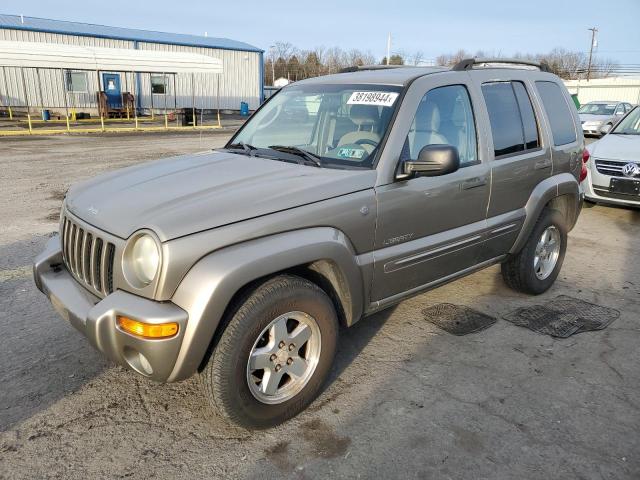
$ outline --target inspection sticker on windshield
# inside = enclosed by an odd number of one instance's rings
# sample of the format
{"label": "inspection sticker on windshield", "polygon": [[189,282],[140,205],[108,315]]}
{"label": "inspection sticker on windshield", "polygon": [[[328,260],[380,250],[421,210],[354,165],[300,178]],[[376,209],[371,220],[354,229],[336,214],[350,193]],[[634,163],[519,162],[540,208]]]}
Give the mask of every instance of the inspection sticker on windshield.
{"label": "inspection sticker on windshield", "polygon": [[362,149],[348,148],[340,148],[338,152],[338,157],[342,158],[355,159],[362,159],[366,151]]}
{"label": "inspection sticker on windshield", "polygon": [[347,102],[350,105],[371,105],[388,107],[392,106],[399,94],[395,92],[373,91],[369,91],[359,92],[357,91],[352,93],[352,94]]}

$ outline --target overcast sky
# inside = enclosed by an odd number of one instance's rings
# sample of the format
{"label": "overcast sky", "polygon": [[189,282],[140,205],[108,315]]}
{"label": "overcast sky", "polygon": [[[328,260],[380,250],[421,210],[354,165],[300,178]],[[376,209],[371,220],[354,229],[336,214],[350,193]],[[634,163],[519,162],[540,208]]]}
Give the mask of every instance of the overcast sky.
{"label": "overcast sky", "polygon": [[387,33],[391,32],[393,40],[392,51],[410,54],[420,50],[427,59],[462,48],[472,52],[481,49],[490,53],[508,56],[517,52],[537,53],[560,47],[570,50],[588,51],[590,39],[589,27],[599,27],[597,55],[612,58],[622,64],[640,64],[640,0],[438,0],[395,0],[382,2],[374,1],[325,0],[309,2],[298,0],[245,1],[165,0],[141,1],[127,0],[0,0],[0,13],[15,14],[170,32],[226,37],[246,42],[266,50],[276,41],[288,41],[301,48],[340,46],[344,49],[359,48],[380,57],[385,54]]}

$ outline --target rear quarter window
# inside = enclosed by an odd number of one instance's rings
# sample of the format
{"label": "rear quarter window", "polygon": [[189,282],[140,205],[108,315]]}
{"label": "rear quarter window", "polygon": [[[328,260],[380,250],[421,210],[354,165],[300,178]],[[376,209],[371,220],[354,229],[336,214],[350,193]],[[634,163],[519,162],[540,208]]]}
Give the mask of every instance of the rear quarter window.
{"label": "rear quarter window", "polygon": [[559,85],[553,82],[547,81],[535,81],[536,85],[549,120],[554,144],[556,146],[568,144],[577,140],[573,116],[569,108],[565,97]]}

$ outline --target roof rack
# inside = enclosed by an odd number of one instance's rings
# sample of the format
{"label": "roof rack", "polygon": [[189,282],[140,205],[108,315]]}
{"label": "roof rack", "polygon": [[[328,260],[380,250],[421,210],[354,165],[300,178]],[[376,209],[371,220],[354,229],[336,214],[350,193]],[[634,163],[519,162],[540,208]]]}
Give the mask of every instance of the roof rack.
{"label": "roof rack", "polygon": [[519,59],[499,58],[468,58],[460,61],[453,66],[451,70],[460,71],[471,70],[474,65],[493,63],[494,64],[505,64],[522,65],[536,67],[543,72],[550,72],[549,65],[545,62],[541,62],[539,63],[531,61]]}
{"label": "roof rack", "polygon": [[357,66],[359,65],[347,67],[340,69],[338,73],[349,73],[358,71],[377,70],[381,70],[399,68],[414,67],[410,65],[386,65],[365,65]]}

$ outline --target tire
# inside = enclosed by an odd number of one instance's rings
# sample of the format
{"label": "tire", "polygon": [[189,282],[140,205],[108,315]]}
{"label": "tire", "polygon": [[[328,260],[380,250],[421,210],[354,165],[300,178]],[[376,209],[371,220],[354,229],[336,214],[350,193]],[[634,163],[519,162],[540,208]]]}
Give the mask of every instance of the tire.
{"label": "tire", "polygon": [[[502,265],[501,269],[503,278],[508,287],[514,290],[529,294],[538,295],[543,293],[551,287],[558,275],[564,259],[567,243],[567,229],[562,214],[556,210],[544,209],[525,245],[519,253],[508,258]],[[550,238],[556,235],[559,246],[553,268],[541,269],[541,263],[537,263],[538,271],[534,267],[536,263],[536,252],[539,247],[539,243],[545,231]],[[544,258],[547,251],[555,251],[555,246],[543,250],[543,255],[538,258]]]}
{"label": "tire", "polygon": [[[311,282],[293,275],[281,275],[268,280],[246,295],[228,315],[228,323],[205,366],[200,373],[200,384],[207,399],[228,421],[249,429],[262,429],[277,425],[295,416],[307,407],[318,395],[330,371],[335,354],[339,329],[337,315],[332,302],[325,292]],[[268,363],[268,369],[254,371],[249,361],[250,354],[258,361]],[[309,340],[302,344],[302,335],[295,336],[296,332],[305,333],[310,332]],[[262,392],[270,387],[277,388],[277,392]],[[277,338],[284,338],[288,341],[273,342]],[[300,339],[300,346],[293,343],[296,338]],[[272,374],[271,383],[267,381]]]}

